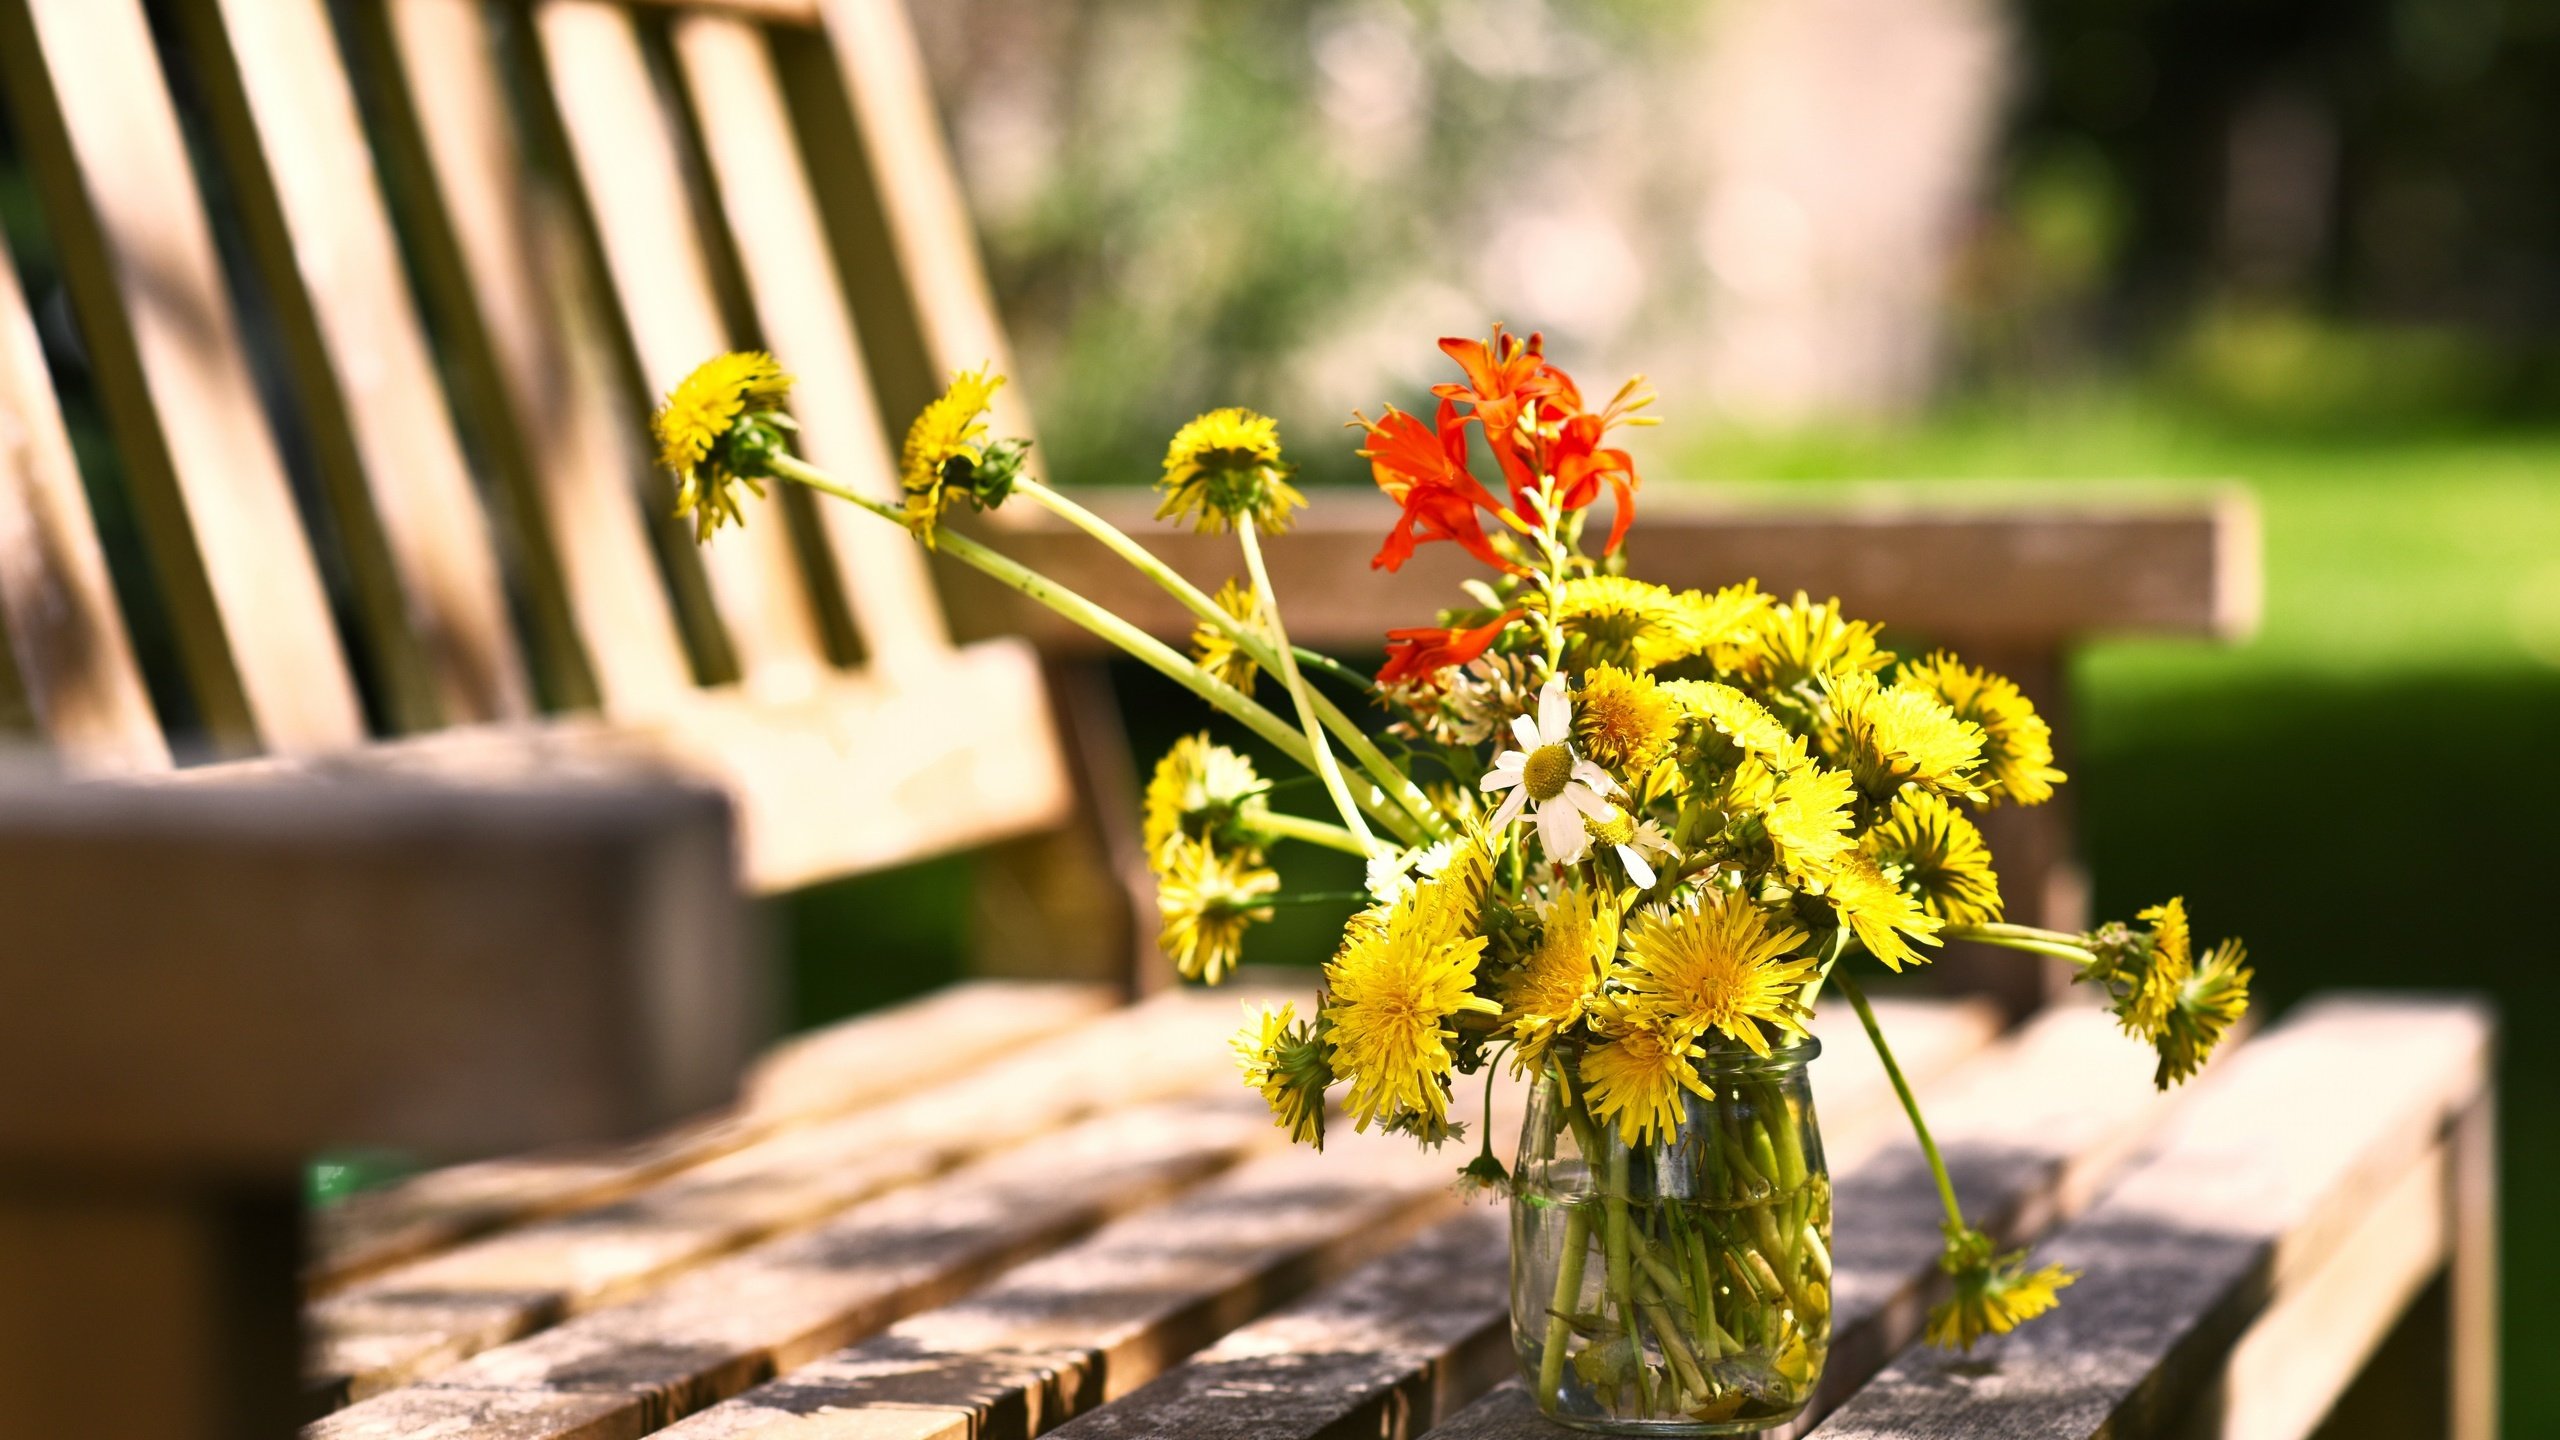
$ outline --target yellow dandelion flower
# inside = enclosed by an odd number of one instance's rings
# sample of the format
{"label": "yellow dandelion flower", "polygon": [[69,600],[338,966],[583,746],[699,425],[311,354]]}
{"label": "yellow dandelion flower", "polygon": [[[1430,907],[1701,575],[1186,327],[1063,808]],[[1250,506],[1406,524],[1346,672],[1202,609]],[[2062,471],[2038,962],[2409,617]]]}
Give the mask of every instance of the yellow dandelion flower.
{"label": "yellow dandelion flower", "polygon": [[2115,1008],[2125,1031],[2155,1043],[2164,1035],[2169,1019],[2194,972],[2191,931],[2182,898],[2174,897],[2162,904],[2138,912],[2137,919],[2151,924],[2147,954],[2138,974],[2130,976],[2131,988]]}
{"label": "yellow dandelion flower", "polygon": [[1925,1335],[1929,1343],[1944,1348],[1968,1351],[1987,1334],[2007,1334],[2017,1326],[2056,1307],[2059,1291],[2077,1280],[2076,1273],[2052,1264],[2032,1271],[2024,1269],[2025,1251],[1995,1256],[1989,1238],[1969,1229],[1951,1233],[1940,1266],[1953,1280],[1952,1295],[1932,1310]]}
{"label": "yellow dandelion flower", "polygon": [[1969,798],[1981,798],[1976,776],[1981,764],[1983,733],[1980,726],[1958,719],[1934,693],[1911,686],[1883,686],[1870,673],[1852,672],[1835,677],[1827,686],[1832,720],[1822,736],[1826,751],[1855,777],[1861,789],[1874,798],[1885,799],[1907,784]]}
{"label": "yellow dandelion flower", "polygon": [[1930,792],[1914,789],[1898,793],[1886,817],[1867,833],[1862,846],[1894,880],[1915,894],[1929,914],[1951,926],[1993,923],[2002,917],[2002,901],[1989,847],[1978,828],[1944,799]]}
{"label": "yellow dandelion flower", "polygon": [[1855,789],[1848,773],[1812,763],[1800,766],[1779,777],[1756,757],[1745,757],[1729,781],[1726,794],[1729,806],[1757,815],[1779,868],[1798,887],[1817,883],[1856,847],[1850,807]]}
{"label": "yellow dandelion flower", "polygon": [[1250,1002],[1245,1005],[1248,1022],[1231,1042],[1247,1086],[1260,1092],[1274,1115],[1276,1125],[1287,1130],[1292,1140],[1322,1150],[1325,1093],[1333,1078],[1314,1025],[1296,1023],[1294,1003],[1257,1006]]}
{"label": "yellow dandelion flower", "polygon": [[1552,616],[1568,637],[1568,663],[1577,668],[1609,663],[1644,670],[1696,653],[1690,615],[1677,594],[1662,586],[1619,576],[1575,577],[1557,588]]}
{"label": "yellow dandelion flower", "polygon": [[1157,865],[1160,944],[1184,977],[1220,984],[1239,958],[1244,935],[1251,925],[1271,919],[1270,897],[1279,890],[1279,878],[1247,853],[1224,854],[1202,841],[1183,836],[1173,841]]}
{"label": "yellow dandelion flower", "polygon": [[1719,672],[1740,670],[1752,652],[1759,629],[1777,605],[1775,598],[1760,590],[1755,579],[1707,593],[1689,591],[1677,596],[1690,654],[1704,655]]}
{"label": "yellow dandelion flower", "polygon": [[1523,1072],[1539,1071],[1556,1036],[1584,1019],[1598,1003],[1618,943],[1619,913],[1610,896],[1577,888],[1565,889],[1549,906],[1540,940],[1517,972],[1498,989],[1503,1010],[1499,1025],[1515,1040],[1514,1061]]}
{"label": "yellow dandelion flower", "polygon": [[1248,833],[1269,789],[1247,756],[1211,741],[1204,732],[1179,738],[1157,764],[1145,792],[1142,842],[1149,857],[1163,858],[1177,839],[1217,839],[1230,849],[1252,850]]}
{"label": "yellow dandelion flower", "polygon": [[[1259,674],[1259,667],[1230,631],[1205,619],[1197,624],[1191,635],[1192,657],[1209,675],[1239,691],[1251,695]],[[1251,587],[1230,579],[1223,584],[1213,599],[1220,610],[1251,631],[1260,625],[1259,599]]]}
{"label": "yellow dandelion flower", "polygon": [[782,435],[792,424],[779,408],[793,382],[768,353],[747,352],[720,355],[699,365],[671,390],[653,418],[662,465],[678,477],[677,516],[693,516],[697,541],[707,541],[722,524],[744,523],[738,487],[763,495],[759,479],[783,447]]}
{"label": "yellow dandelion flower", "polygon": [[1719,888],[1685,903],[1649,906],[1630,924],[1627,939],[1629,1003],[1671,1034],[1698,1039],[1715,1030],[1763,1057],[1771,1051],[1763,1025],[1786,1037],[1804,1037],[1807,1012],[1799,1002],[1802,990],[1819,968],[1815,957],[1790,954],[1808,938],[1804,930],[1775,924],[1759,906]]}
{"label": "yellow dandelion flower", "polygon": [[2163,1091],[2194,1076],[2247,1008],[2252,971],[2247,965],[2245,947],[2237,940],[2225,940],[2195,965],[2193,974],[2186,980],[2153,1042],[2159,1055],[2154,1084]]}
{"label": "yellow dandelion flower", "polygon": [[1625,776],[1640,776],[1667,753],[1677,731],[1678,708],[1650,677],[1607,664],[1596,666],[1586,674],[1574,718],[1575,732],[1589,757]]}
{"label": "yellow dandelion flower", "polygon": [[1709,728],[1772,771],[1784,773],[1804,764],[1808,756],[1805,738],[1789,730],[1757,699],[1733,686],[1711,681],[1675,680],[1662,683],[1661,688],[1687,718]]}
{"label": "yellow dandelion flower", "polygon": [[1324,1010],[1332,1073],[1349,1081],[1344,1107],[1363,1131],[1373,1123],[1415,1125],[1419,1134],[1439,1133],[1445,1121],[1453,1056],[1449,1025],[1462,1012],[1499,1014],[1499,1005],[1472,992],[1485,939],[1468,933],[1474,901],[1439,880],[1425,881],[1375,923],[1347,927],[1344,946],[1324,969],[1329,1002]]}
{"label": "yellow dandelion flower", "polygon": [[908,525],[929,546],[933,545],[939,520],[953,499],[955,483],[966,494],[977,468],[990,457],[985,416],[996,392],[1007,382],[1004,376],[991,374],[988,365],[978,369],[956,372],[944,394],[927,404],[909,427],[901,452],[900,477]]}
{"label": "yellow dandelion flower", "polygon": [[1924,963],[1929,958],[1912,950],[1910,942],[1937,945],[1941,922],[1929,914],[1915,898],[1885,876],[1874,860],[1862,852],[1853,853],[1820,879],[1820,893],[1833,909],[1840,923],[1849,929],[1869,953],[1895,971],[1907,963]]}
{"label": "yellow dandelion flower", "polygon": [[1878,645],[1879,626],[1842,617],[1836,598],[1815,606],[1800,590],[1791,603],[1773,605],[1754,621],[1751,639],[1735,668],[1771,689],[1791,689],[1830,675],[1881,671],[1896,657]]}
{"label": "yellow dandelion flower", "polygon": [[2067,777],[2053,765],[2054,753],[2050,727],[2015,683],[1990,671],[1964,666],[1954,656],[1941,652],[1898,671],[1897,684],[1925,689],[1939,697],[1958,719],[1978,725],[1983,731],[1983,780],[1994,795],[2026,805],[2042,804]]}
{"label": "yellow dandelion flower", "polygon": [[1232,530],[1239,516],[1249,516],[1260,530],[1276,533],[1288,527],[1291,510],[1305,506],[1304,497],[1287,482],[1294,468],[1283,461],[1276,420],[1249,410],[1231,407],[1206,412],[1184,425],[1170,442],[1159,487],[1163,497],[1157,514],[1206,532]]}
{"label": "yellow dandelion flower", "polygon": [[1609,1038],[1585,1051],[1577,1068],[1593,1116],[1605,1123],[1615,1123],[1624,1144],[1634,1148],[1656,1138],[1669,1139],[1678,1133],[1685,1111],[1685,1094],[1713,1100],[1714,1094],[1696,1072],[1697,1042],[1631,1016],[1610,1026]]}

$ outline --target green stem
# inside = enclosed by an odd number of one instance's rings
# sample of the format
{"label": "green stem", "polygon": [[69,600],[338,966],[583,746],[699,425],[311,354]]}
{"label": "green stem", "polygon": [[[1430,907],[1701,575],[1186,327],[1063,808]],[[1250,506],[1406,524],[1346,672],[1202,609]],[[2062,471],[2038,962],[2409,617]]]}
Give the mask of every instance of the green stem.
{"label": "green stem", "polygon": [[1266,811],[1252,817],[1252,828],[1272,837],[1308,843],[1366,858],[1370,851],[1347,829],[1324,821],[1273,811]]}
{"label": "green stem", "polygon": [[1256,523],[1249,512],[1235,515],[1236,532],[1258,599],[1262,618],[1268,626],[1280,666],[1280,678],[1293,703],[1316,764],[1317,771],[1351,832],[1374,853],[1377,847],[1342,776],[1287,637],[1278,602],[1260,548]]}
{"label": "green stem", "polygon": [[1376,686],[1370,678],[1332,658],[1305,646],[1293,646],[1299,664],[1324,672],[1339,682],[1356,689],[1363,694],[1374,693]]}
{"label": "green stem", "polygon": [[1258,906],[1369,904],[1373,898],[1365,891],[1329,891],[1325,892],[1285,892],[1258,897],[1254,903]]}
{"label": "green stem", "polygon": [[1997,923],[1947,928],[1940,933],[1943,939],[1965,940],[2068,960],[2084,968],[2094,960],[2091,951],[2073,935],[2028,926]]}
{"label": "green stem", "polygon": [[[936,537],[940,551],[1032,599],[1172,679],[1240,722],[1306,769],[1315,771],[1314,758],[1296,728],[1254,700],[1208,675],[1186,657],[1078,593],[961,534],[944,529]],[[909,522],[899,509],[849,489],[792,455],[775,458],[772,473],[865,509],[906,529]],[[1382,799],[1372,809],[1383,821],[1391,812]]]}
{"label": "green stem", "polygon": [[1850,1001],[1883,1066],[1927,1159],[1950,1225],[1959,1230],[1966,1228],[1948,1170],[1923,1118],[1914,1095],[1890,1049],[1863,991],[1846,972],[1836,976],[1841,991]]}
{"label": "green stem", "polygon": [[[1015,491],[1094,539],[1152,581],[1202,621],[1222,630],[1268,674],[1286,681],[1280,657],[1270,641],[1236,617],[1124,531],[1063,494],[1035,480],[1018,481]],[[1410,845],[1447,834],[1443,817],[1412,780],[1389,761],[1347,715],[1319,692],[1309,696],[1325,726],[1410,819],[1403,825],[1380,819]],[[1365,690],[1371,688],[1369,680],[1303,647],[1291,647],[1293,658],[1313,662]]]}
{"label": "green stem", "polygon": [[1551,1414],[1557,1409],[1571,1331],[1567,1317],[1580,1297],[1589,1246],[1590,1219],[1587,1207],[1569,1205],[1554,1294],[1551,1300],[1541,1356],[1536,1400],[1541,1410]]}

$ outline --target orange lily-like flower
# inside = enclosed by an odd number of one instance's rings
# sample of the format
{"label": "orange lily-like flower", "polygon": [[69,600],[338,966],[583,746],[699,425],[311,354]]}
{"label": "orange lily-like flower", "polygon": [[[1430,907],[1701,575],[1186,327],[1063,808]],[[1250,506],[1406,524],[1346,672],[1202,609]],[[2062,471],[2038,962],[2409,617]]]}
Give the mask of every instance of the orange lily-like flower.
{"label": "orange lily-like flower", "polygon": [[1557,485],[1557,502],[1563,510],[1582,510],[1595,502],[1604,482],[1615,499],[1612,529],[1603,554],[1617,551],[1633,519],[1633,493],[1639,482],[1631,457],[1626,450],[1600,445],[1607,424],[1602,416],[1586,412],[1575,415],[1562,426],[1550,456]]}
{"label": "orange lily-like flower", "polygon": [[1376,423],[1357,417],[1371,443],[1358,453],[1371,461],[1376,484],[1403,509],[1371,567],[1396,571],[1426,540],[1453,540],[1483,562],[1504,569],[1518,569],[1492,546],[1477,513],[1479,509],[1503,515],[1506,510],[1468,471],[1468,437],[1451,401],[1442,400],[1434,425],[1389,406]]}
{"label": "orange lily-like flower", "polygon": [[1497,323],[1489,341],[1445,336],[1438,345],[1465,373],[1466,382],[1434,385],[1433,393],[1445,402],[1463,403],[1470,408],[1469,420],[1480,424],[1518,506],[1522,495],[1535,490],[1540,472],[1535,442],[1541,411],[1578,410],[1581,403],[1569,377],[1544,360],[1542,334],[1534,333],[1525,341],[1505,334]]}
{"label": "orange lily-like flower", "polygon": [[1445,407],[1462,404],[1470,408],[1463,422],[1480,424],[1508,484],[1513,512],[1532,515],[1541,479],[1552,478],[1554,502],[1564,512],[1584,509],[1596,502],[1605,484],[1617,504],[1606,551],[1616,551],[1631,522],[1638,477],[1628,452],[1602,444],[1608,430],[1651,402],[1640,380],[1630,382],[1602,411],[1588,411],[1574,377],[1544,358],[1542,335],[1534,334],[1524,341],[1495,327],[1489,341],[1445,337],[1439,345],[1463,371],[1466,381],[1433,387]]}
{"label": "orange lily-like flower", "polygon": [[1523,611],[1509,610],[1481,626],[1469,628],[1447,627],[1413,627],[1388,630],[1388,659],[1375,678],[1383,685],[1416,682],[1428,683],[1448,669],[1471,662],[1482,655],[1508,626],[1522,617]]}

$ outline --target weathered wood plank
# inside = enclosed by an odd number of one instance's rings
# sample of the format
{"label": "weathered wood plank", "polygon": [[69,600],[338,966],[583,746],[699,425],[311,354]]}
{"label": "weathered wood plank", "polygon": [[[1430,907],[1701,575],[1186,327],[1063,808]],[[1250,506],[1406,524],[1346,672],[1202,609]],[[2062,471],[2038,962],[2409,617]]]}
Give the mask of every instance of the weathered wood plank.
{"label": "weathered wood plank", "polygon": [[[2105,1012],[2077,1006],[2048,1012],[2009,1040],[1933,1084],[1914,1081],[1970,1221],[2010,1243],[2023,1242],[2084,1205],[2092,1191],[2178,1101],[2152,1093],[2147,1052],[2123,1039]],[[1835,1165],[1834,1338],[1825,1377],[1805,1420],[1772,1435],[1799,1433],[1915,1338],[1941,1282],[1936,1270],[1944,1220],[1917,1144],[1902,1138]],[[1565,1433],[1538,1414],[1525,1388],[1514,1380],[1456,1415],[1437,1433],[1453,1440],[1523,1440]],[[1901,1049],[1893,1017],[1880,1015],[1900,1057]]]}
{"label": "weathered wood plank", "polygon": [[1277,1140],[1255,1096],[1221,1090],[1218,1097],[1121,1111],[982,1159],[931,1183],[873,1200],[813,1230],[768,1243],[697,1271],[647,1298],[576,1317],[536,1336],[484,1352],[422,1385],[358,1403],[304,1431],[309,1440],[336,1440],[390,1414],[452,1440],[475,1436],[468,1419],[490,1391],[608,1395],[649,1431],[929,1306],[948,1302],[985,1277],[1176,1191]]}
{"label": "weathered wood plank", "polygon": [[180,8],[254,256],[278,314],[285,352],[334,516],[386,708],[402,730],[525,716],[533,709],[492,541],[410,292],[350,83],[322,0],[190,0]]}
{"label": "weathered wood plank", "polygon": [[0,236],[0,616],[25,702],[67,769],[85,773],[131,773],[166,769],[170,758],[115,600],[103,552],[5,236]]}
{"label": "weathered wood plank", "polygon": [[[2147,632],[2233,635],[2253,627],[2258,605],[2255,519],[2250,500],[2237,493],[2185,499],[1950,501],[1929,504],[1879,493],[1851,505],[1664,484],[1645,491],[1643,517],[1628,539],[1629,572],[1678,587],[1723,585],[1753,576],[1773,592],[1836,596],[1854,613],[1885,616],[1914,633],[1958,641],[2031,645],[2089,634]],[[1377,649],[1384,626],[1416,622],[1457,601],[1459,583],[1482,569],[1454,546],[1427,547],[1394,575],[1368,567],[1395,511],[1381,496],[1365,492],[1318,492],[1293,530],[1266,543],[1276,586],[1291,599],[1290,630],[1299,643],[1356,653]],[[1058,523],[1018,507],[1001,512],[1006,550],[1162,637],[1186,637],[1193,620],[1160,591]],[[1098,488],[1078,494],[1195,581],[1213,586],[1236,568],[1231,539],[1176,530],[1154,519],[1151,493]],[[1087,639],[1008,601],[1004,624],[1057,651],[1090,653]]]}
{"label": "weathered wood plank", "polygon": [[538,187],[508,114],[507,88],[488,11],[475,0],[389,0],[353,8],[354,32],[372,54],[387,143],[403,160],[387,168],[403,192],[425,293],[437,316],[479,436],[505,489],[544,666],[562,703],[602,705],[609,713],[657,707],[690,687],[690,667],[650,550],[635,482],[647,464],[627,401],[613,392],[596,329],[599,307],[577,259],[563,197]]}
{"label": "weathered wood plank", "polygon": [[954,1305],[918,1315],[693,1417],[668,1431],[669,1440],[721,1440],[784,1433],[812,1411],[941,1409],[969,1416],[978,1440],[1019,1440],[1129,1392],[1176,1360],[1270,1308],[1371,1258],[1453,1205],[1451,1159],[1421,1153],[1401,1137],[1373,1135],[1340,1137],[1323,1156],[1302,1150],[1256,1161],[1174,1202],[1127,1217],[1072,1247],[1017,1269]]}
{"label": "weathered wood plank", "polygon": [[632,1132],[723,1101],[756,1042],[761,1005],[746,982],[742,904],[728,875],[730,814],[714,792],[626,775],[624,784],[470,792],[385,781],[228,790],[151,785],[16,787],[0,798],[0,908],[11,928],[0,962],[21,1023],[0,1050],[0,1152],[19,1165],[256,1173],[261,1162],[291,1174],[315,1148],[369,1142],[452,1156]]}
{"label": "weathered wood plank", "polygon": [[1398,1437],[1415,1434],[1509,1373],[1507,1226],[1499,1210],[1478,1207],[1435,1227],[1422,1238],[1310,1298],[1235,1332],[1118,1402],[1089,1412],[1050,1432],[1062,1440],[1121,1440],[1125,1437],[1252,1437],[1256,1440],[1359,1434]]}
{"label": "weathered wood plank", "polygon": [[365,729],[319,575],[260,401],[140,0],[10,0],[0,6],[0,73],[66,265],[66,277],[199,709],[216,738],[229,747],[299,753],[359,743]]}
{"label": "weathered wood plank", "polygon": [[[832,93],[802,101],[803,120],[831,137],[849,109],[855,155],[822,170],[821,186],[859,187],[865,194],[820,195],[832,215],[861,214],[866,223],[844,238],[879,244],[857,264],[844,264],[867,329],[885,325],[914,348],[893,358],[873,352],[889,424],[900,430],[955,370],[987,364],[1011,374],[1010,350],[929,85],[929,73],[902,0],[823,0],[817,5],[834,58],[833,85],[805,87]],[[995,397],[994,422],[998,433],[1029,438],[1035,433],[1018,384]],[[861,284],[864,271],[878,283]]]}
{"label": "weathered wood plank", "polygon": [[306,1287],[321,1292],[509,1224],[618,1198],[662,1177],[730,1152],[783,1127],[879,1103],[1090,1019],[1111,1005],[1110,993],[1100,986],[984,981],[964,983],[800,1037],[770,1052],[749,1074],[737,1110],[632,1144],[543,1153],[449,1167],[353,1196],[314,1215],[314,1256],[303,1277]]}
{"label": "weathered wood plank", "polygon": [[[777,359],[792,373],[802,453],[839,480],[874,499],[897,501],[894,443],[882,424],[850,310],[837,277],[764,32],[741,18],[703,12],[682,17],[673,26],[674,48],[695,100],[693,111],[760,331]],[[938,659],[950,643],[922,550],[904,530],[832,501],[817,506],[819,522],[870,664],[892,673]]]}
{"label": "weathered wood plank", "polygon": [[[551,98],[591,218],[639,378],[651,397],[661,396],[701,362],[737,346],[723,312],[697,206],[689,190],[673,124],[651,75],[633,13],[609,0],[545,0],[534,9],[534,27]],[[816,686],[827,665],[818,612],[804,581],[782,508],[771,498],[747,501],[756,518],[700,547],[700,555],[739,674],[758,688],[787,693]]]}
{"label": "weathered wood plank", "polygon": [[[2442,1247],[2443,1166],[2432,1161],[2449,1125],[2484,1092],[2492,1022],[2478,1006],[2456,1001],[2339,997],[2311,1003],[2274,1031],[2240,1049],[2147,1158],[2087,1214],[2043,1247],[2036,1258],[2081,1272],[2068,1303],[2051,1316],[1960,1358],[1920,1350],[1905,1354],[1829,1419],[1823,1436],[2161,1435],[2191,1421],[2208,1433],[2295,1435],[2328,1407],[2320,1380],[2343,1386],[2336,1355],[2372,1339],[2370,1301],[2432,1263],[2407,1247]],[[2289,1329],[2334,1323],[2317,1370],[2287,1370]],[[2334,1309],[2283,1310],[2289,1296],[2363,1297]],[[2323,1271],[2336,1262],[2376,1267],[2349,1280],[2323,1281]],[[2389,1055],[2389,1083],[2377,1083],[2374,1065]],[[2250,1336],[2272,1335],[2252,1357]]]}
{"label": "weathered wood plank", "polygon": [[1091,1114],[1221,1083],[1231,1067],[1220,1041],[1234,1025],[1234,1001],[1177,994],[1105,1017],[902,1099],[835,1120],[782,1131],[659,1180],[610,1204],[536,1221],[382,1273],[314,1303],[313,1388],[324,1397],[358,1398],[420,1377],[570,1313],[627,1298],[720,1255],[777,1234],[807,1227],[876,1196]]}
{"label": "weathered wood plank", "polygon": [[769,891],[894,865],[1054,827],[1070,815],[1074,796],[1059,761],[1032,652],[1020,642],[982,641],[952,652],[947,664],[888,677],[830,672],[799,694],[751,693],[735,685],[700,691],[656,711],[619,717],[562,716],[535,726],[464,727],[372,745],[340,756],[247,761],[180,772],[188,783],[210,785],[338,773],[413,775],[444,783],[501,785],[656,765],[711,782],[727,792],[740,811],[740,876],[753,889]]}

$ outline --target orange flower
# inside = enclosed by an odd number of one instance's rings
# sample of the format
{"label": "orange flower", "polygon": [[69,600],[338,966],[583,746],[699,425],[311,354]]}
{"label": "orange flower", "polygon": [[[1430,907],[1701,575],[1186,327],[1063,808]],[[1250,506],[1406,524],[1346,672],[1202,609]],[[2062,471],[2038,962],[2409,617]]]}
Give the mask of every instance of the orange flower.
{"label": "orange flower", "polygon": [[1522,426],[1540,400],[1552,400],[1558,403],[1537,408],[1549,413],[1579,411],[1581,399],[1569,376],[1545,362],[1542,334],[1533,333],[1526,342],[1505,333],[1497,323],[1489,342],[1453,337],[1442,338],[1439,348],[1461,367],[1467,381],[1432,387],[1442,401],[1467,404],[1503,471],[1518,508],[1521,496],[1535,489],[1543,467],[1538,464],[1536,422]]}
{"label": "orange flower", "polygon": [[1585,509],[1596,501],[1604,482],[1615,499],[1613,522],[1604,553],[1616,552],[1634,517],[1633,493],[1639,482],[1631,457],[1626,450],[1601,446],[1608,419],[1602,415],[1583,411],[1564,422],[1550,454],[1559,505],[1567,511]]}
{"label": "orange flower", "polygon": [[1377,423],[1358,416],[1372,443],[1358,453],[1371,461],[1376,484],[1403,509],[1371,566],[1396,571],[1425,541],[1451,539],[1488,565],[1515,570],[1493,547],[1483,529],[1477,509],[1503,513],[1500,503],[1467,471],[1468,440],[1451,402],[1443,399],[1436,424],[1427,425],[1419,418],[1389,406]]}
{"label": "orange flower", "polygon": [[1484,625],[1472,628],[1424,627],[1393,629],[1387,632],[1389,658],[1376,677],[1382,686],[1408,682],[1428,682],[1452,667],[1463,665],[1481,656],[1507,627],[1523,615],[1519,610],[1509,610]]}

